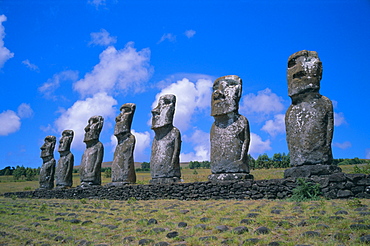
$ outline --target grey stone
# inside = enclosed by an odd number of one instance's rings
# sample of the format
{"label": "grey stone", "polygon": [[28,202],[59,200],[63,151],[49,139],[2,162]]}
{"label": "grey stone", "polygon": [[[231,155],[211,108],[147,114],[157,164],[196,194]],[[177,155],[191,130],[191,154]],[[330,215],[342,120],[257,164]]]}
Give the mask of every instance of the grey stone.
{"label": "grey stone", "polygon": [[166,246],[171,245],[167,242],[159,242],[155,244],[153,245],[155,246]]}
{"label": "grey stone", "polygon": [[233,228],[232,232],[236,234],[243,234],[244,232],[248,232],[248,231],[247,227],[242,226],[238,226],[238,227]]}
{"label": "grey stone", "polygon": [[140,239],[138,244],[140,245],[144,245],[153,244],[154,242],[154,240],[150,239]]}
{"label": "grey stone", "polygon": [[181,147],[181,135],[179,130],[173,126],[173,118],[175,110],[176,98],[175,96],[171,94],[160,96],[158,104],[152,111],[152,128],[155,132],[155,136],[152,143],[151,157],[150,161],[151,179],[150,183],[171,183],[180,182],[181,173],[180,169],[179,158]]}
{"label": "grey stone", "polygon": [[99,140],[99,136],[103,126],[104,120],[102,116],[94,116],[89,119],[88,124],[85,128],[85,132],[84,141],[86,145],[86,148],[83,154],[80,166],[80,178],[82,187],[87,187],[97,185],[101,185],[101,166],[103,158],[104,152],[104,148],[103,144]]}
{"label": "grey stone", "polygon": [[256,229],[255,232],[257,234],[266,234],[270,233],[270,229],[269,229],[266,227],[260,227]]}
{"label": "grey stone", "polygon": [[350,240],[350,236],[347,234],[341,233],[337,233],[333,235],[334,239],[341,241],[348,240]]}
{"label": "grey stone", "polygon": [[156,233],[164,232],[166,230],[163,228],[153,228],[152,231]]}
{"label": "grey stone", "polygon": [[185,222],[179,222],[178,227],[187,227],[188,224]]}
{"label": "grey stone", "polygon": [[196,228],[197,228],[205,230],[207,227],[205,224],[198,224],[193,227]]}
{"label": "grey stone", "polygon": [[168,238],[174,238],[178,236],[180,234],[178,232],[174,231],[169,233],[165,236]]}
{"label": "grey stone", "polygon": [[360,242],[362,242],[368,244],[370,243],[370,235],[365,235],[361,237],[360,238]]}
{"label": "grey stone", "polygon": [[215,229],[220,232],[223,232],[229,230],[229,228],[228,227],[224,225],[219,225],[221,226],[216,226]]}
{"label": "grey stone", "polygon": [[248,224],[246,225],[253,224],[255,221],[251,219],[250,219],[243,219],[239,222],[241,223]]}
{"label": "grey stone", "polygon": [[217,237],[213,236],[207,236],[203,237],[200,237],[199,239],[200,241],[204,241],[217,240]]}
{"label": "grey stone", "polygon": [[60,158],[58,161],[56,168],[56,188],[68,188],[72,187],[73,182],[72,178],[72,174],[74,165],[74,156],[71,152],[70,150],[71,144],[73,140],[74,134],[73,130],[65,130],[62,132],[62,136],[59,142],[58,152],[60,153]]}
{"label": "grey stone", "polygon": [[[309,165],[297,166],[289,168],[284,171],[284,178],[288,178],[291,177],[295,178],[300,177],[312,177],[326,175],[330,175],[342,172],[341,168],[333,165],[327,165],[317,164],[315,165]],[[321,181],[325,186],[325,181],[329,181],[326,179]]]}
{"label": "grey stone", "polygon": [[256,244],[261,240],[257,238],[248,238],[250,239],[246,239],[243,243],[244,246],[244,244],[249,245],[255,245]]}
{"label": "grey stone", "polygon": [[114,131],[114,134],[118,141],[114,154],[112,165],[112,183],[109,184],[117,186],[136,182],[136,176],[134,164],[134,154],[133,156],[136,141],[135,137],[131,132],[131,127],[136,105],[132,103],[126,103],[121,106],[120,110],[120,114],[115,119],[116,123]]}
{"label": "grey stone", "polygon": [[[209,180],[218,181],[241,179],[253,179],[252,175],[241,175],[244,174],[249,174],[248,156],[248,152],[250,141],[250,132],[248,119],[238,113],[240,99],[242,92],[242,79],[236,75],[222,76],[214,81],[211,105],[211,114],[215,120],[212,126],[210,135],[211,147],[211,170],[213,174],[209,176]],[[227,175],[218,175],[220,174],[229,174]]]}
{"label": "grey stone", "polygon": [[128,237],[123,238],[123,243],[133,242],[135,239],[136,238],[132,236],[128,236]]}
{"label": "grey stone", "polygon": [[290,163],[292,167],[307,165],[318,165],[316,164],[330,165],[333,159],[331,146],[333,135],[334,120],[332,103],[327,97],[323,96],[319,93],[321,77],[322,77],[322,64],[316,52],[312,51],[302,50],[291,55],[288,60],[287,78],[288,82],[288,94],[292,100],[292,104],[287,110],[285,118],[287,141],[290,154]]}
{"label": "grey stone", "polygon": [[303,233],[302,232],[302,236],[311,237],[316,237],[320,236],[320,233],[315,231],[307,231]]}
{"label": "grey stone", "polygon": [[42,166],[41,166],[39,182],[40,186],[40,189],[51,189],[54,187],[55,169],[56,162],[54,158],[54,152],[56,141],[56,137],[54,136],[48,136],[44,138],[44,143],[41,147],[41,153],[40,157],[42,158],[43,162]]}

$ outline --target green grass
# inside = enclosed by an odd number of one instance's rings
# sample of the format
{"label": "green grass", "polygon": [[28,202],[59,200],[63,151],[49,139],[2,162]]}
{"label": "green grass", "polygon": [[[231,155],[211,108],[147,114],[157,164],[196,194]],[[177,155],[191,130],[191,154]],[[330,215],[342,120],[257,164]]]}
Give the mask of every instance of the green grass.
{"label": "green grass", "polygon": [[[93,245],[101,244],[112,245],[138,245],[139,239],[150,239],[157,243],[164,240],[172,245],[180,244],[193,245],[222,245],[222,241],[229,240],[229,245],[241,245],[246,239],[257,238],[261,241],[257,245],[266,245],[271,242],[278,241],[283,245],[309,244],[314,245],[362,245],[358,239],[363,235],[370,234],[369,229],[354,230],[350,228],[350,224],[356,224],[358,219],[362,219],[361,224],[370,224],[370,215],[360,216],[359,212],[355,210],[358,206],[370,205],[370,200],[365,199],[349,200],[330,200],[310,201],[297,203],[284,200],[245,200],[241,201],[229,200],[189,201],[166,200],[152,201],[134,201],[76,200],[62,200],[52,199],[48,200],[0,198],[0,211],[1,215],[0,230],[0,242],[6,245],[24,245],[27,241],[35,245],[47,244],[54,245],[62,243],[56,239],[67,240],[62,245],[77,245],[76,240],[87,240]],[[240,220],[248,218],[248,214],[253,212],[259,215],[249,224],[243,224]],[[239,235],[231,230],[239,226],[246,226],[249,231]],[[265,226],[270,230],[269,234],[259,235],[254,231],[261,226]],[[316,231],[322,235],[313,238],[302,236],[306,231]],[[343,219],[337,220],[332,218],[336,212],[344,209],[349,214],[342,214]],[[339,232],[345,234],[350,238],[342,241],[335,239],[334,235]],[[230,230],[221,233],[215,228],[220,225],[226,225]],[[199,237],[216,236],[216,240],[206,241],[200,241]],[[166,238],[167,233],[177,231],[179,236],[175,238]],[[130,236],[135,238],[132,244],[123,243],[123,239]],[[149,224],[143,220],[156,219],[158,224]],[[206,230],[194,227],[201,223],[206,225]],[[186,222],[187,226],[183,228],[178,227],[178,222]],[[153,228],[163,228],[164,232],[153,232]],[[270,213],[275,209],[281,209],[281,214]],[[306,221],[306,226],[298,226],[301,221]],[[71,219],[78,219],[79,223],[71,223]],[[205,222],[201,222],[200,218],[210,218]],[[181,210],[190,210],[186,214]],[[82,224],[88,220],[92,223]],[[124,221],[131,218],[133,221]]]}

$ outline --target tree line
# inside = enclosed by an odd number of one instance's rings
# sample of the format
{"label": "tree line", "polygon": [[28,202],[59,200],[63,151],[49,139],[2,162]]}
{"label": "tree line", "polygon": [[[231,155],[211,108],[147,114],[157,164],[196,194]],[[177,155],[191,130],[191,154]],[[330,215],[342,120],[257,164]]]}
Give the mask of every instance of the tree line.
{"label": "tree line", "polygon": [[40,171],[41,168],[33,168],[27,167],[27,168],[22,165],[22,166],[17,165],[15,168],[13,167],[8,166],[3,169],[0,170],[0,176],[13,176],[13,179],[17,181],[18,180],[24,180],[29,181],[36,180],[38,175],[39,175]]}
{"label": "tree line", "polygon": [[[249,154],[249,166],[251,170],[258,169],[283,168],[290,168],[290,158],[289,154],[281,153],[275,153],[271,158],[265,153],[261,155],[260,154],[256,160]],[[24,180],[28,181],[37,180],[41,167],[33,168],[16,165],[18,166],[14,167],[8,166],[0,170],[0,176],[13,176],[14,181],[20,180]],[[341,158],[337,159],[333,159],[332,165],[349,165],[364,164],[368,163],[370,166],[370,160],[366,160],[355,157],[351,159],[345,159]],[[188,167],[190,169],[210,169],[210,161],[190,161]],[[137,172],[145,172],[150,171],[150,162],[141,162],[141,168],[136,169]],[[103,175],[108,178],[111,177],[111,167],[106,167],[101,170]],[[78,174],[78,169],[74,169],[73,172]]]}

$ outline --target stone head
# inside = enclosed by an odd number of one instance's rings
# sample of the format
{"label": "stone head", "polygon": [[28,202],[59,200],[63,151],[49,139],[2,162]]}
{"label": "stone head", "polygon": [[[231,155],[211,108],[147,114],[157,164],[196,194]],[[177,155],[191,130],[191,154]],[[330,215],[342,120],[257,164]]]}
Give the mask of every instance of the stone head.
{"label": "stone head", "polygon": [[318,56],[317,52],[313,51],[302,50],[291,55],[288,60],[287,78],[288,82],[288,93],[289,97],[308,92],[318,92],[320,88],[320,83],[322,76],[322,64]]}
{"label": "stone head", "polygon": [[62,137],[60,139],[59,143],[58,152],[61,152],[70,151],[70,147],[74,136],[74,131],[72,130],[64,130],[62,133]]}
{"label": "stone head", "polygon": [[241,97],[242,91],[242,80],[239,76],[233,75],[224,76],[219,78],[214,81],[213,87],[213,91],[211,99],[211,116],[215,116],[227,114],[231,112],[238,112],[239,106],[239,102]]}
{"label": "stone head", "polygon": [[50,135],[46,137],[45,136],[44,143],[41,147],[41,153],[40,157],[43,158],[50,157],[54,155],[55,154],[53,154],[56,142],[56,137]]}
{"label": "stone head", "polygon": [[103,126],[104,120],[102,116],[93,116],[88,120],[88,124],[85,128],[84,130],[85,130],[84,142],[87,142],[100,139],[99,138],[99,136]]}
{"label": "stone head", "polygon": [[114,135],[117,136],[131,131],[131,126],[133,118],[134,112],[135,114],[136,105],[133,103],[125,103],[127,104],[123,104],[120,109],[120,114],[115,118],[116,123],[114,131]]}
{"label": "stone head", "polygon": [[176,100],[176,96],[171,94],[168,94],[164,95],[159,98],[158,105],[151,111],[152,113],[152,129],[160,128],[167,125],[171,125],[173,124],[173,120],[175,109]]}

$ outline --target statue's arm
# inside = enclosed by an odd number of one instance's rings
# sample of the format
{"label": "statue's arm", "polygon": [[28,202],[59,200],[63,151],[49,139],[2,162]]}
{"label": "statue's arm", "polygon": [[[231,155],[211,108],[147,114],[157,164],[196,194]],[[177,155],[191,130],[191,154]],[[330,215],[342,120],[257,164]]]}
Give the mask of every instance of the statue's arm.
{"label": "statue's arm", "polygon": [[334,119],[333,106],[332,102],[328,99],[327,98],[328,102],[328,109],[327,118],[328,122],[327,127],[327,144],[329,148],[331,148],[332,138],[333,140],[334,123]]}
{"label": "statue's arm", "polygon": [[180,132],[176,127],[175,138],[174,145],[174,149],[172,159],[172,165],[175,166],[175,165],[179,165],[179,157],[181,149],[181,136]]}
{"label": "statue's arm", "polygon": [[248,153],[250,142],[250,129],[248,120],[245,118],[244,136],[244,141],[242,146],[242,150],[240,158],[240,161],[244,162],[246,161],[248,157]]}

